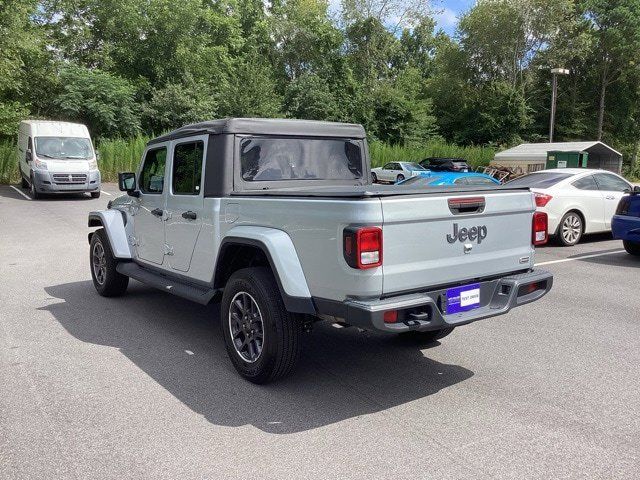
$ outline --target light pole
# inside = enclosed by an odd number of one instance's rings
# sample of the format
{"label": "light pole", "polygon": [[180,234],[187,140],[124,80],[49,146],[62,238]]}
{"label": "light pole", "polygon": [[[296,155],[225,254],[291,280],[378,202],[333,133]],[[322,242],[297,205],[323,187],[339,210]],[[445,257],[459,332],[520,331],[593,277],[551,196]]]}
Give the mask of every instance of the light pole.
{"label": "light pole", "polygon": [[552,78],[552,93],[551,112],[550,116],[549,139],[549,143],[553,142],[554,127],[556,110],[557,86],[557,74],[567,75],[571,72],[567,69],[563,68],[551,68]]}

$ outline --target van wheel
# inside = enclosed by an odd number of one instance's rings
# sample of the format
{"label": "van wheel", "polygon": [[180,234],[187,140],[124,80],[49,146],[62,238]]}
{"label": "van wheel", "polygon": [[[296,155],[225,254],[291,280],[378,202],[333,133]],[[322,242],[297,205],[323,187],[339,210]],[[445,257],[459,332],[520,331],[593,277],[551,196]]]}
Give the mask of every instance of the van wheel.
{"label": "van wheel", "polygon": [[120,296],[125,293],[129,282],[129,277],[117,272],[116,267],[118,262],[114,257],[105,231],[102,227],[92,235],[90,245],[90,268],[94,286],[99,294],[106,297]]}
{"label": "van wheel", "polygon": [[264,384],[285,376],[293,370],[300,356],[301,348],[301,323],[297,317],[286,310],[276,281],[271,271],[263,267],[254,267],[239,270],[234,273],[226,284],[221,304],[221,317],[225,343],[228,354],[236,370],[245,378],[253,383]]}
{"label": "van wheel", "polygon": [[30,179],[30,184],[29,189],[30,187],[30,192],[29,192],[32,199],[35,200],[42,198],[42,195],[36,190],[35,183],[33,176],[31,176]]}
{"label": "van wheel", "polygon": [[400,334],[400,336],[406,338],[414,340],[423,344],[429,344],[441,339],[447,336],[452,333],[455,327],[450,327],[438,330],[426,331],[422,332],[416,331],[405,332]]}
{"label": "van wheel", "polygon": [[623,245],[625,249],[630,255],[639,256],[640,256],[640,242],[632,242],[624,240]]}
{"label": "van wheel", "polygon": [[95,192],[91,192],[91,198],[95,199],[100,198],[101,192],[99,191]]}

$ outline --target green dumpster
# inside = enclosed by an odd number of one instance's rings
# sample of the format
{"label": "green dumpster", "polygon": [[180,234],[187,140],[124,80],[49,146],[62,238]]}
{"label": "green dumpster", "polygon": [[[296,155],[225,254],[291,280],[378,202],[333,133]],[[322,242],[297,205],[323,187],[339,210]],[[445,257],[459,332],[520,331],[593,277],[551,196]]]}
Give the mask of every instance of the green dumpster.
{"label": "green dumpster", "polygon": [[588,152],[572,151],[549,151],[547,154],[546,167],[547,169],[562,168],[586,168],[588,160]]}

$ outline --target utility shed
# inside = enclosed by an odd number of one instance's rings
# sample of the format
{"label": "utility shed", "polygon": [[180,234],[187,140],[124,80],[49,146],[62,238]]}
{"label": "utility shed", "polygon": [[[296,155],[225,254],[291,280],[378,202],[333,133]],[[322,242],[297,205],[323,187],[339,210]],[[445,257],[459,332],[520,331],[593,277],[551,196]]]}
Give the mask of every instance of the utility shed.
{"label": "utility shed", "polygon": [[557,166],[553,161],[562,153],[571,154],[586,159],[586,167],[588,168],[608,170],[620,174],[622,167],[622,154],[602,142],[596,141],[584,141],[579,142],[531,143],[524,143],[496,154],[490,165],[494,166],[498,165],[518,170],[523,173],[529,173],[547,168],[547,159],[552,160],[550,168]]}

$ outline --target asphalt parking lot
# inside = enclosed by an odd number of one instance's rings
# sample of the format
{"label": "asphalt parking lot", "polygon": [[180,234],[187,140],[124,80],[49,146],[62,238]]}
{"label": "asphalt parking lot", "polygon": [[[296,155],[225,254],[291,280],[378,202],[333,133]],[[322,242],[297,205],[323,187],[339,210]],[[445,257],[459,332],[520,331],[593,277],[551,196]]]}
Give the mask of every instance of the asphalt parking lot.
{"label": "asphalt parking lot", "polygon": [[638,478],[640,470],[640,261],[624,253],[621,243],[606,235],[588,238],[575,248],[545,247],[537,251],[536,262],[555,274],[555,287],[544,299],[503,316],[462,327],[438,344],[427,347],[382,334],[318,323],[307,339],[300,367],[291,378],[266,386],[255,386],[239,378],[227,357],[220,332],[217,305],[203,307],[132,282],[125,297],[110,300],[96,295],[88,267],[87,211],[99,209],[118,193],[114,185],[106,185],[102,198],[58,197],[34,202],[14,188],[0,184],[0,479],[258,478],[397,478],[550,478]]}

